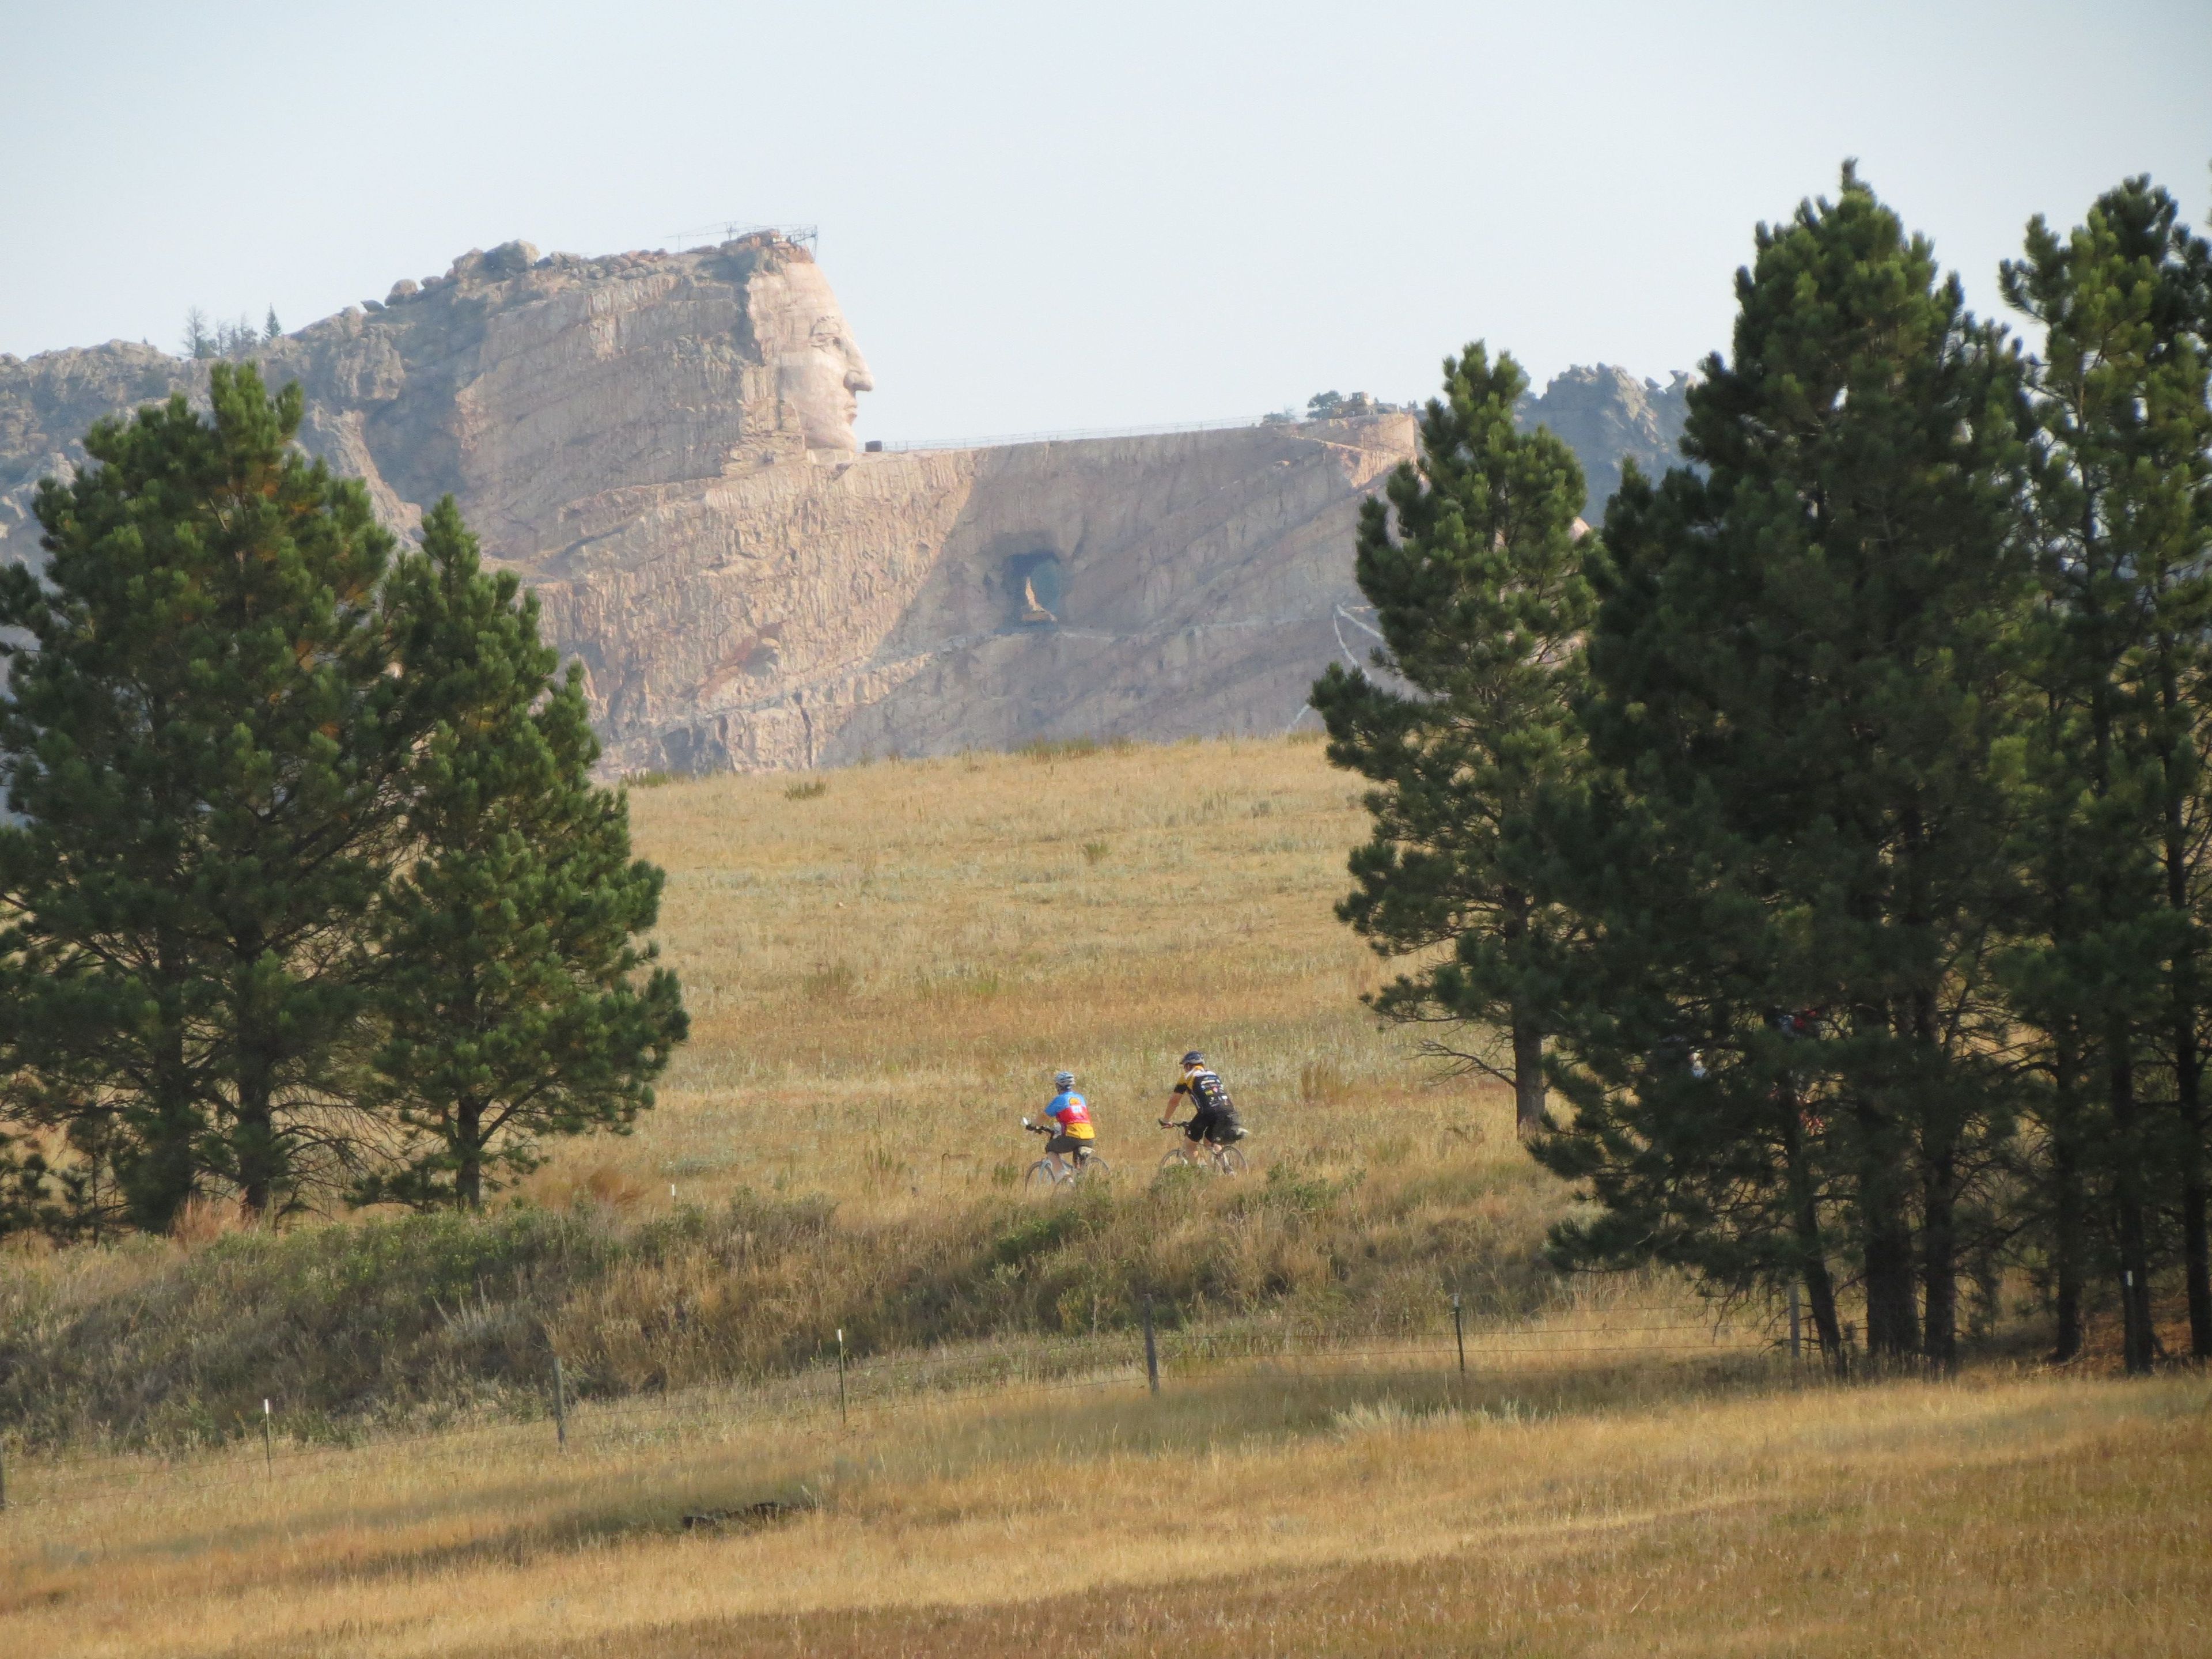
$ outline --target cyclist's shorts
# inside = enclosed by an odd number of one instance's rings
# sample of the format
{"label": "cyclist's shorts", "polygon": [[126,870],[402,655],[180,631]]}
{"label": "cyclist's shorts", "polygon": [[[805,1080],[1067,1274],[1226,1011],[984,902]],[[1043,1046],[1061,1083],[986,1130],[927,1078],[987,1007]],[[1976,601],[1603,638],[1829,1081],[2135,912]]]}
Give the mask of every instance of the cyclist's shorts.
{"label": "cyclist's shorts", "polygon": [[1186,1137],[1194,1143],[1208,1142],[1230,1145],[1239,1138],[1237,1121],[1233,1114],[1212,1112],[1198,1112],[1188,1123],[1185,1129]]}
{"label": "cyclist's shorts", "polygon": [[1045,1148],[1048,1154],[1073,1155],[1081,1151],[1093,1148],[1096,1143],[1092,1138],[1078,1138],[1062,1133],[1048,1137]]}

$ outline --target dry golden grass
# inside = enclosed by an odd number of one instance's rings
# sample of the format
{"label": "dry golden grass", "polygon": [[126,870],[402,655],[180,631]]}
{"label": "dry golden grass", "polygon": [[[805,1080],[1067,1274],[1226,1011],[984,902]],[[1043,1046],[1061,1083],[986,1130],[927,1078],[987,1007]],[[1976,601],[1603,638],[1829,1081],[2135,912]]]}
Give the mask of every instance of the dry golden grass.
{"label": "dry golden grass", "polygon": [[[678,1391],[579,1409],[565,1455],[541,1420],[340,1449],[248,1444],[185,1457],[17,1458],[0,1528],[0,1656],[245,1656],[1150,1654],[2198,1655],[2212,1647],[2212,1401],[2201,1377],[2136,1383],[1991,1371],[1955,1382],[1834,1388],[1787,1371],[1753,1325],[1686,1334],[1692,1305],[1658,1285],[1596,1285],[1534,1320],[1477,1324],[1465,1383],[1443,1358],[1441,1288],[1471,1261],[1510,1262],[1565,1200],[1522,1163],[1498,1091],[1435,1080],[1401,1033],[1377,1030],[1355,1000],[1383,969],[1329,915],[1362,815],[1313,744],[1240,742],[1056,757],[989,757],[859,768],[796,795],[775,778],[682,783],[635,796],[641,848],[671,871],[662,943],[686,981],[696,1035],[635,1137],[568,1147],[532,1183],[536,1198],[649,1216],[670,1204],[717,1205],[745,1188],[835,1197],[837,1231],[755,1267],[750,1251],[664,1255],[605,1280],[550,1319],[556,1341],[609,1386]],[[1257,1161],[1342,1196],[1305,1209],[1291,1182],[1118,1197],[1074,1243],[1008,1279],[998,1337],[924,1353],[871,1353],[845,1427],[821,1370],[742,1388],[681,1388],[836,1305],[898,1329],[891,1305],[830,1299],[913,1250],[972,1253],[1050,1206],[1004,1207],[994,1175],[1035,1153],[1012,1123],[1070,1066],[1101,1110],[1107,1154],[1141,1177],[1165,1143],[1151,1124],[1183,1048],[1210,1048],[1247,1108]],[[1166,1257],[1207,1250],[1214,1322],[1166,1333],[1167,1390],[1146,1397],[1128,1328],[1085,1328],[1082,1259],[1091,1236],[1127,1282],[1156,1283]],[[683,1515],[769,1499],[805,1506],[762,1529],[684,1533]],[[120,1256],[50,1267],[85,1284],[154,1271]],[[946,1381],[1012,1373],[1028,1382],[948,1393]],[[1530,1304],[1501,1279],[1492,1312]]]}
{"label": "dry golden grass", "polygon": [[1403,1031],[1380,1030],[1358,1001],[1388,970],[1331,913],[1348,884],[1344,860],[1365,831],[1355,781],[1331,769],[1314,741],[1235,740],[1115,749],[1056,759],[994,754],[865,766],[826,775],[823,795],[794,799],[779,777],[719,777],[633,793],[637,846],[670,872],[660,937],[693,1012],[693,1034],[634,1138],[567,1148],[538,1181],[549,1196],[562,1196],[583,1170],[605,1162],[630,1178],[645,1206],[713,1199],[737,1183],[826,1193],[862,1211],[988,1188],[993,1169],[1036,1156],[1013,1121],[1044,1103],[1054,1070],[1073,1069],[1098,1115],[1107,1157],[1148,1169],[1168,1143],[1155,1122],[1186,1048],[1205,1048],[1235,1091],[1261,1156],[1346,1165],[1510,1140],[1510,1109],[1498,1091],[1440,1078]]}
{"label": "dry golden grass", "polygon": [[[1139,1285],[1163,1299],[1170,1321],[1240,1319],[1342,1335],[1434,1326],[1453,1287],[1486,1315],[1526,1310],[1547,1292],[1535,1249],[1567,1196],[1518,1152],[1503,1093],[1446,1077],[1358,1004],[1384,968],[1331,914],[1365,817],[1316,742],[1243,741],[878,764],[826,775],[811,794],[774,777],[671,783],[633,793],[639,847],[671,872],[660,942],[685,981],[696,1030],[635,1135],[562,1145],[526,1194],[542,1206],[613,1216],[612,1235],[583,1241],[613,1265],[580,1272],[568,1248],[427,1235],[181,1256],[155,1246],[18,1263],[0,1283],[0,1319],[25,1358],[0,1395],[33,1439],[185,1441],[229,1432],[270,1396],[279,1432],[308,1436],[485,1409],[530,1411],[545,1392],[549,1337],[585,1392],[599,1396],[788,1371],[848,1328],[861,1352],[1127,1325]],[[1155,1126],[1182,1052],[1195,1043],[1212,1050],[1243,1105],[1257,1169],[1297,1180],[1279,1188],[1146,1192],[1170,1136]],[[1040,1147],[1015,1121],[1041,1107],[1058,1066],[1076,1068],[1099,1116],[1115,1196],[1064,1239],[1026,1237],[1036,1212],[1011,1185]],[[366,1274],[382,1300],[352,1319],[328,1290]]]}
{"label": "dry golden grass", "polygon": [[[10,1652],[60,1656],[964,1654],[1524,1653],[2202,1655],[2212,1643],[2212,1419],[2201,1379],[2137,1384],[2008,1376],[1850,1389],[1782,1387],[1751,1374],[1636,1368],[1496,1377],[1311,1378],[1249,1374],[1170,1385],[1158,1402],[1134,1386],[914,1404],[896,1413],[751,1421],[738,1401],[708,1401],[681,1434],[673,1413],[580,1430],[564,1457],[539,1425],[289,1461],[269,1480],[249,1455],[142,1472],[135,1489],[55,1487],[40,1468],[18,1474],[40,1500],[0,1516],[0,1620]],[[774,1497],[819,1507],[763,1529],[686,1535],[680,1516]]]}

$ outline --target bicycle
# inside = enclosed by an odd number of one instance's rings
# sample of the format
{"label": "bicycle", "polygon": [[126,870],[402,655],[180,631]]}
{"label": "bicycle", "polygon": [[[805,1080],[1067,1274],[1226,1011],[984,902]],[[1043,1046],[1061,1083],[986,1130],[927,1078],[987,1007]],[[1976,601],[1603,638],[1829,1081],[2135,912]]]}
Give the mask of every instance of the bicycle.
{"label": "bicycle", "polygon": [[[1024,1188],[1028,1192],[1064,1189],[1084,1179],[1101,1179],[1111,1173],[1108,1163],[1086,1145],[1079,1145],[1070,1161],[1063,1164],[1049,1154],[1030,1165],[1024,1176]],[[1021,1121],[1024,1130],[1049,1137],[1057,1132],[1056,1126],[1034,1123],[1025,1116]]]}
{"label": "bicycle", "polygon": [[[1163,1157],[1159,1167],[1163,1170],[1181,1166],[1210,1170],[1212,1173],[1231,1176],[1245,1173],[1249,1165],[1243,1152],[1234,1141],[1224,1142],[1210,1140],[1202,1144],[1186,1139]],[[1162,1126],[1170,1129],[1182,1130],[1188,1128],[1188,1121],[1176,1121]],[[1240,1136],[1244,1133],[1241,1128],[1235,1133]]]}

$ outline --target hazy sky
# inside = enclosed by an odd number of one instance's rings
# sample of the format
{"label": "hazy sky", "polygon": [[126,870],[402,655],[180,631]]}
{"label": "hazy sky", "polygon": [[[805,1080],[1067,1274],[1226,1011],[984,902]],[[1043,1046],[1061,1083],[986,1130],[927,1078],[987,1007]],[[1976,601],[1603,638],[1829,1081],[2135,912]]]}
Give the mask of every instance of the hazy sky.
{"label": "hazy sky", "polygon": [[1279,408],[1323,388],[1425,397],[1443,351],[1482,336],[1544,376],[1571,362],[1607,361],[1657,375],[1726,343],[1732,270],[1749,256],[1753,226],[1832,185],[1846,154],[1991,307],[1994,268],[2036,210],[2071,225],[2099,189],[2148,170],[2203,218],[2212,159],[2212,0],[1828,3],[1389,3],[1389,0],[884,5],[379,0],[375,4],[0,0],[9,74],[0,103],[0,352],[143,337],[173,349],[186,306],[301,325],[513,236],[576,252],[674,246],[672,233],[723,220],[819,225],[819,254],[876,374],[863,435],[932,438],[1194,419]]}

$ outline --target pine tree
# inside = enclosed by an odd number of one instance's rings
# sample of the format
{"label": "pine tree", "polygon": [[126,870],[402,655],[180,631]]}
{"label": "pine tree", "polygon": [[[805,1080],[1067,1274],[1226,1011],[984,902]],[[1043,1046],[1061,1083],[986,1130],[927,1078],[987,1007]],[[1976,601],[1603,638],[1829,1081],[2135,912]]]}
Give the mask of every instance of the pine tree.
{"label": "pine tree", "polygon": [[1585,723],[1602,777],[1556,872],[1589,938],[1562,999],[1577,1121],[1538,1149],[1551,1165],[1585,1182],[1610,1213],[1561,1234],[1567,1254],[1620,1258],[1656,1239],[1745,1279],[1802,1273],[1819,1303],[1830,1248],[1855,1249],[1875,1352],[1955,1358],[1959,1260],[1975,1219],[1973,1176],[2008,1127],[1990,1051],[1992,920],[2011,896],[2004,858],[2012,801],[1997,773],[2024,696],[2014,664],[2026,584],[2013,514],[2022,419],[2015,361],[1965,309],[1959,286],[1847,167],[1837,201],[1805,204],[1787,226],[1759,228],[1754,266],[1740,274],[1732,360],[1711,359],[1692,393],[1684,452],[1708,471],[1626,481],[1607,515]]}
{"label": "pine tree", "polygon": [[274,343],[281,338],[283,333],[272,304],[268,309],[262,334],[263,343]]}
{"label": "pine tree", "polygon": [[1602,605],[1589,641],[1591,685],[1578,710],[1595,750],[1586,787],[1548,802],[1545,896],[1577,919],[1566,945],[1558,1014],[1564,1058],[1554,1073],[1573,1109],[1571,1123],[1535,1143],[1537,1158],[1595,1200],[1596,1212],[1554,1230],[1554,1253],[1565,1265],[1621,1267],[1656,1261],[1687,1270],[1713,1287],[1735,1294],[1802,1283],[1821,1353],[1837,1367],[1845,1358],[1833,1257],[1850,1244],[1844,1212],[1849,1176],[1832,1134],[1832,1030],[1808,1012],[1820,982],[1793,915],[1775,903],[1783,857],[1765,815],[1773,794],[1810,782],[1787,771],[1813,758],[1758,720],[1735,727],[1711,702],[1757,699],[1761,672],[1790,675],[1737,621],[1735,639],[1708,634],[1731,573],[1706,556],[1714,509],[1707,481],[1688,469],[1672,470],[1656,489],[1631,464],[1608,510],[1607,538],[1590,568]]}
{"label": "pine tree", "polygon": [[[2150,1292],[2162,1170],[2174,1171],[2193,1352],[2212,1357],[2212,1261],[2208,1261],[2205,925],[2212,878],[2203,848],[2212,819],[2204,762],[2212,729],[2212,360],[2205,349],[2212,247],[2179,226],[2172,198],[2137,178],[2098,198],[2084,225],[2062,240],[2039,216],[2028,228],[2025,258],[2000,273],[2007,299],[2044,329],[2034,374],[2039,431],[2032,489],[2048,620],[2039,655],[2048,693],[2070,713],[2045,749],[2044,787],[2075,853],[2064,879],[2076,893],[2064,927],[2045,935],[2025,1012],[2045,1033],[2046,1049],[2091,1053],[2100,1073],[2103,1161],[2109,1175],[2127,1366],[2147,1370],[2155,1349]],[[2071,1164],[2070,1125],[2047,1125],[2051,1159]],[[2087,1039],[2069,1030],[2077,1009],[2091,1016]],[[2079,1343],[2062,1309],[2060,1350]]]}
{"label": "pine tree", "polygon": [[625,1127],[653,1101],[651,1085],[687,1026],[674,975],[648,968],[655,951],[636,939],[655,922],[662,872],[631,857],[626,804],[619,792],[592,787],[588,770],[597,756],[577,671],[556,683],[557,653],[539,640],[535,599],[520,599],[513,575],[488,576],[450,496],[425,517],[422,554],[403,562],[392,581],[392,610],[400,626],[402,679],[434,723],[410,776],[407,826],[414,848],[380,908],[378,933],[386,973],[379,997],[385,1030],[370,1096],[416,1135],[403,1170],[372,1182],[364,1195],[477,1207],[501,1174],[534,1168],[539,1138]]}
{"label": "pine tree", "polygon": [[215,328],[214,346],[215,355],[226,358],[244,359],[252,356],[262,343],[261,331],[242,313],[235,322],[218,322]]}
{"label": "pine tree", "polygon": [[2082,811],[2078,784],[2083,712],[2064,665],[2064,612],[2047,590],[2028,629],[2027,672],[2038,686],[2020,751],[2014,838],[2008,859],[2021,875],[2017,908],[2008,919],[2008,940],[1995,966],[2009,1006],[2017,1014],[2022,1106],[2037,1133],[2010,1152],[2021,1195],[2014,1220],[2030,1261],[2045,1281],[2054,1315],[2053,1360],[2063,1362],[2079,1355],[2085,1339],[2085,1296],[2100,1189],[2098,1149],[2109,1139],[2095,1080],[2103,1024],[2080,994],[2094,914],[2090,876],[2106,853],[2094,815]]}
{"label": "pine tree", "polygon": [[303,408],[296,385],[271,399],[255,370],[216,365],[208,419],[179,396],[88,434],[88,465],[67,484],[46,481],[36,501],[50,562],[0,572],[0,625],[27,634],[31,648],[9,647],[11,696],[0,708],[0,769],[21,823],[0,829],[0,883],[10,903],[4,1006],[13,1103],[26,1116],[72,1125],[81,1144],[109,1146],[132,1221],[158,1228],[212,1177],[259,1214],[287,1202],[311,1164],[342,1163],[357,1149],[356,1123],[343,1098],[343,1057],[364,1006],[365,921],[396,831],[410,736],[376,596],[392,548],[358,483],[337,481],[290,444]]}
{"label": "pine tree", "polygon": [[1332,665],[1311,694],[1330,733],[1329,759],[1370,779],[1374,838],[1351,859],[1357,886],[1338,913],[1385,956],[1451,952],[1396,979],[1375,1001],[1387,1017],[1449,1028],[1436,1046],[1513,1086],[1521,1133],[1533,1134],[1544,1120],[1543,1041],[1554,992],[1549,960],[1558,916],[1535,901],[1528,841],[1539,795],[1571,777],[1580,750],[1569,705],[1578,640],[1593,605],[1572,535],[1585,484],[1573,453],[1549,431],[1516,432],[1512,414],[1528,381],[1509,355],[1492,363],[1480,342],[1444,364],[1444,395],[1424,413],[1419,471],[1405,465],[1362,511],[1356,570],[1385,641],[1376,665],[1406,683],[1407,692]]}

